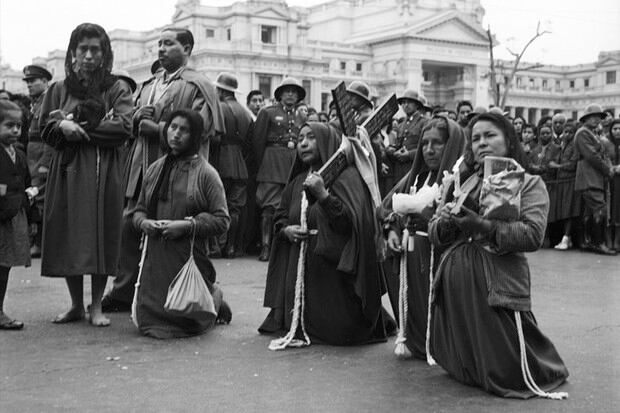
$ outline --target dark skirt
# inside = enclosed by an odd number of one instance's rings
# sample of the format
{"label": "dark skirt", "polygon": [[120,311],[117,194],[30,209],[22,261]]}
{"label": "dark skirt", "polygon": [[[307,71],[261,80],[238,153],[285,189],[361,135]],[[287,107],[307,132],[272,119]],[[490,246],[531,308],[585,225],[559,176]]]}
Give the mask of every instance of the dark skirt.
{"label": "dark skirt", "polygon": [[[164,310],[169,286],[189,258],[190,250],[190,243],[188,238],[164,241],[159,238],[151,237],[148,241],[148,247],[138,289],[136,313],[139,331],[146,336],[162,339],[187,337],[202,334],[214,325],[214,317],[208,317],[198,320],[171,314]],[[206,283],[213,296],[216,313],[221,305],[221,295],[214,293],[215,272],[205,253],[204,240],[196,239],[194,254],[196,263],[201,272]]]}
{"label": "dark skirt", "polygon": [[548,214],[547,223],[550,224],[554,222],[558,219],[556,215],[556,212],[558,200],[558,189],[557,180],[551,181],[545,181],[546,186],[549,198],[549,210]]}
{"label": "dark skirt", "polygon": [[[489,392],[500,396],[527,399],[535,395],[528,390],[522,374],[520,359],[519,343],[514,311],[505,308],[491,307],[487,304],[487,289],[483,266],[483,258],[478,246],[466,242],[447,255],[440,275],[441,280],[436,292],[437,297],[432,312],[431,353],[437,362],[455,379],[465,384],[480,387]],[[532,312],[521,312],[528,365],[535,383],[544,391],[554,390],[568,378],[568,371],[552,343],[540,330]]]}
{"label": "dark skirt", "polygon": [[426,360],[426,348],[425,350],[428,304],[430,258],[431,254],[430,249],[430,243],[427,236],[414,235],[414,251],[407,254],[408,305],[406,336],[406,345],[415,358]]}
{"label": "dark skirt", "polygon": [[612,225],[620,226],[620,175],[615,175],[610,182],[610,221]]}
{"label": "dark skirt", "polygon": [[563,220],[580,216],[581,212],[581,198],[578,192],[574,191],[575,183],[575,179],[568,179],[566,180],[558,180],[556,183],[556,190],[555,217],[556,220]]}

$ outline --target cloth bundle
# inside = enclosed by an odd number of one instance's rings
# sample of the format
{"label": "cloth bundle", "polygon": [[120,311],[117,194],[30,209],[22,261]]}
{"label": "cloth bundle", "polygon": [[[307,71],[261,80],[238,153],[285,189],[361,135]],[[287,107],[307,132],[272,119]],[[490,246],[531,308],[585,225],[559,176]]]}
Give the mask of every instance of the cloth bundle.
{"label": "cloth bundle", "polygon": [[403,215],[416,213],[420,213],[427,207],[437,200],[440,194],[439,186],[436,182],[431,186],[424,186],[414,194],[395,193],[392,198],[392,204],[394,212]]}
{"label": "cloth bundle", "polygon": [[482,185],[480,196],[480,203],[483,216],[488,219],[495,219],[505,221],[512,221],[517,220],[520,214],[521,192],[524,181],[524,177],[525,171],[514,159],[498,157],[486,157],[484,163],[484,179]]}

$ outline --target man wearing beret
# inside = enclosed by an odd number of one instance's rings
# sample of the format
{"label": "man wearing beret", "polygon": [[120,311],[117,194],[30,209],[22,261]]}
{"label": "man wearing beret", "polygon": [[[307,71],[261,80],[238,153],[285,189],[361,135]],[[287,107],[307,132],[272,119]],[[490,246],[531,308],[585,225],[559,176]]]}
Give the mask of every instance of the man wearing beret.
{"label": "man wearing beret", "polygon": [[44,200],[44,191],[51,153],[51,148],[42,142],[38,119],[39,119],[41,104],[46,91],[48,87],[48,83],[52,78],[52,74],[44,67],[37,65],[29,65],[24,67],[23,71],[24,75],[23,79],[27,86],[31,100],[28,135],[27,156],[28,167],[32,178],[32,186],[38,188],[39,193],[35,198],[35,202],[31,216],[31,232],[32,236],[30,253],[33,258],[41,257],[41,246],[42,224],[41,220]]}

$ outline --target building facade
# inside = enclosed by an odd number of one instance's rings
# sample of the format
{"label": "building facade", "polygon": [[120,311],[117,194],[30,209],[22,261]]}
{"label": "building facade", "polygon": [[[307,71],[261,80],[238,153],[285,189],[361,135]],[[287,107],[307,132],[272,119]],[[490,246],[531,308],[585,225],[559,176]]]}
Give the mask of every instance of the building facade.
{"label": "building facade", "polygon": [[[418,90],[426,96],[430,103],[452,109],[460,99],[469,99],[476,105],[487,106],[491,103],[488,78],[489,56],[487,35],[482,26],[484,11],[479,0],[334,0],[312,7],[289,7],[285,1],[265,0],[238,1],[229,6],[217,7],[202,5],[200,0],[178,0],[170,24],[190,29],[196,39],[190,64],[213,80],[221,70],[232,72],[238,76],[240,93],[244,94],[253,89],[260,89],[265,96],[273,96],[273,91],[284,77],[291,76],[300,79],[307,92],[307,102],[318,109],[325,109],[331,98],[330,91],[341,81],[363,80],[369,84],[374,98],[379,101],[395,92],[400,94],[406,87]],[[620,51],[602,53],[596,63],[573,66],[544,66],[518,73],[507,103],[507,109],[514,115],[521,114],[531,122],[546,113],[563,112],[574,117],[592,100],[620,114],[620,85],[615,77],[620,67]],[[157,57],[157,42],[162,26],[146,32],[116,30],[109,32],[115,55],[115,66],[126,70],[139,82],[149,78],[151,65]],[[63,75],[64,52],[57,50],[44,59],[51,72],[58,78]]]}

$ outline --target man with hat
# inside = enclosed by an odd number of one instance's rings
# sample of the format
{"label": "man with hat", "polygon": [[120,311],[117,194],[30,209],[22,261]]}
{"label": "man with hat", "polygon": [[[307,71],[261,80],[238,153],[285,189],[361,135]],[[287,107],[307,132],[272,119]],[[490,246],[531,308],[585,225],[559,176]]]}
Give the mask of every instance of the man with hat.
{"label": "man with hat", "polygon": [[135,230],[132,221],[132,212],[137,202],[146,170],[152,163],[163,155],[162,147],[166,147],[166,139],[163,132],[168,115],[178,109],[191,109],[200,113],[204,121],[205,135],[200,153],[207,159],[209,151],[209,142],[224,133],[224,123],[214,85],[201,73],[187,66],[194,44],[193,34],[186,28],[166,27],[161,31],[158,43],[158,59],[162,69],[155,69],[155,74],[141,85],[136,93],[136,110],[133,117],[133,139],[124,173],[125,187],[125,201],[119,270],[111,291],[107,293],[102,302],[103,311],[128,311],[132,303],[140,256],[140,232]]}
{"label": "man with hat", "polygon": [[307,94],[297,79],[290,77],[284,79],[274,92],[277,103],[262,109],[258,114],[254,129],[254,151],[258,165],[256,201],[261,211],[261,252],[258,260],[268,261],[270,251],[273,215],[280,202],[282,192],[288,179],[288,175],[296,156],[296,148],[299,129],[295,122],[296,105],[304,99]]}
{"label": "man with hat", "polygon": [[408,89],[398,98],[398,102],[406,115],[406,120],[400,124],[397,134],[396,143],[389,146],[386,150],[386,154],[394,162],[394,182],[399,182],[402,177],[408,173],[411,168],[412,164],[423,129],[426,124],[427,120],[424,116],[426,106],[424,98],[416,91]]}
{"label": "man with hat", "polygon": [[617,253],[605,246],[606,207],[605,190],[605,179],[610,178],[616,173],[620,173],[619,167],[612,167],[610,163],[604,154],[604,148],[596,134],[596,130],[605,116],[601,106],[597,104],[589,104],[585,109],[584,114],[579,120],[583,125],[575,134],[575,146],[579,156],[576,173],[575,184],[575,190],[580,192],[582,203],[585,208],[583,217],[584,235],[584,241],[583,249],[606,255],[614,255]]}
{"label": "man with hat", "polygon": [[248,154],[251,143],[252,119],[251,113],[238,102],[235,97],[238,85],[238,79],[231,73],[220,73],[217,77],[215,84],[225,124],[226,131],[217,145],[212,146],[212,154],[216,153],[213,164],[216,168],[222,180],[225,189],[228,208],[231,220],[228,232],[221,243],[222,253],[225,257],[234,258],[241,241],[240,225],[240,218],[247,201],[247,192],[248,170],[244,154]]}
{"label": "man with hat", "polygon": [[41,105],[49,82],[52,78],[52,74],[44,67],[37,65],[28,65],[23,68],[24,77],[23,79],[27,86],[31,100],[28,135],[27,154],[27,161],[32,180],[32,186],[39,188],[39,193],[35,198],[34,208],[32,209],[31,222],[33,228],[30,253],[32,257],[41,257],[42,216],[44,199],[44,191],[51,154],[51,147],[41,141],[41,132],[39,128],[39,118]]}

